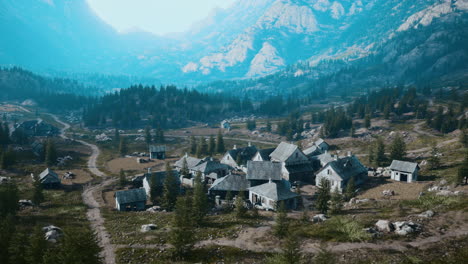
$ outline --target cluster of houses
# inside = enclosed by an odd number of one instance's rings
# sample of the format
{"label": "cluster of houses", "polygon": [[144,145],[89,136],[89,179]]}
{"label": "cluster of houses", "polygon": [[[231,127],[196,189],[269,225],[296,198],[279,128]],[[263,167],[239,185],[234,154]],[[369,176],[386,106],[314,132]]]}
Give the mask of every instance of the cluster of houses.
{"label": "cluster of houses", "polygon": [[[204,181],[209,187],[208,193],[218,201],[225,200],[228,193],[234,196],[241,192],[245,192],[250,203],[258,208],[269,210],[275,210],[279,202],[284,202],[288,208],[293,209],[297,207],[300,195],[292,190],[294,185],[307,184],[319,185],[323,178],[328,180],[333,190],[343,191],[352,178],[357,186],[365,183],[368,178],[368,169],[361,163],[357,157],[348,152],[346,156],[333,155],[329,151],[330,145],[320,138],[310,147],[304,150],[293,144],[282,142],[276,148],[258,149],[250,144],[242,149],[236,146],[226,152],[219,162],[210,157],[202,159],[190,156],[186,154],[174,163],[174,170],[171,174],[179,185],[192,186],[195,175],[200,173]],[[136,182],[141,182],[142,189],[116,192],[116,202],[118,210],[135,210],[144,205],[151,192],[151,188],[163,188],[163,183],[167,172],[152,172],[148,169],[148,172],[135,178]],[[403,161],[394,161],[390,167],[393,180],[410,182],[416,181],[419,168],[417,164]],[[129,199],[129,197],[139,198],[139,201]],[[153,180],[156,184],[150,185]]]}

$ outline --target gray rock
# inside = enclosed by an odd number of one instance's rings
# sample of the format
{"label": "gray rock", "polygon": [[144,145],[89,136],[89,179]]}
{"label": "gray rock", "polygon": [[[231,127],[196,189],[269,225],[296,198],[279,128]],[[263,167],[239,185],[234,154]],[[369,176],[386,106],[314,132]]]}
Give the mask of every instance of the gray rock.
{"label": "gray rock", "polygon": [[157,229],[157,226],[153,224],[148,224],[146,225],[142,225],[141,228],[140,232],[141,231],[143,233],[149,232]]}
{"label": "gray rock", "polygon": [[378,231],[385,232],[392,232],[394,230],[394,226],[393,225],[390,221],[386,220],[378,220],[375,225]]}
{"label": "gray rock", "polygon": [[395,194],[396,193],[392,190],[385,190],[382,192],[383,196],[394,196]]}
{"label": "gray rock", "polygon": [[432,210],[428,210],[428,211],[422,213],[418,215],[418,217],[423,218],[430,218],[434,216],[434,212]]}
{"label": "gray rock", "polygon": [[393,224],[395,228],[395,233],[402,236],[421,231],[421,225],[415,223],[411,221],[403,221],[399,222],[394,222]]}
{"label": "gray rock", "polygon": [[315,215],[312,219],[312,220],[314,223],[323,222],[329,219],[323,214],[317,214],[319,215]]}
{"label": "gray rock", "polygon": [[56,243],[58,240],[63,234],[63,232],[61,228],[51,225],[50,225],[42,228],[42,230],[45,234],[44,236],[45,240],[52,243]]}

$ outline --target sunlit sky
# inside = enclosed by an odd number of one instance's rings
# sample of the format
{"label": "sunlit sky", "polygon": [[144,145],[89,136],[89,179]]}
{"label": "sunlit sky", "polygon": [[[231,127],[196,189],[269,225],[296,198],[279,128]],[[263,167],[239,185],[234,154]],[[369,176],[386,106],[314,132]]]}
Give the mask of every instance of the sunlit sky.
{"label": "sunlit sky", "polygon": [[230,6],[236,0],[87,0],[92,9],[106,22],[121,32],[138,29],[161,35],[169,33],[183,32],[189,30],[192,24],[201,20],[208,16],[211,11],[217,7],[225,8]]}

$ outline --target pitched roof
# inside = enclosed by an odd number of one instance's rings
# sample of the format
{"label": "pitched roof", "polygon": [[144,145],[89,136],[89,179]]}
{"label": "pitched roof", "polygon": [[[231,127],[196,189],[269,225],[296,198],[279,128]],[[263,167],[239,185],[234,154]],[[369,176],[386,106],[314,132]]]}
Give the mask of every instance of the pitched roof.
{"label": "pitched roof", "polygon": [[191,169],[199,165],[202,161],[202,160],[197,158],[188,156],[185,156],[183,157],[177,161],[176,160],[175,166],[178,168],[182,168],[183,166],[184,160],[188,161],[187,162],[188,169]]}
{"label": "pitched roof", "polygon": [[262,160],[266,161],[270,160],[270,154],[276,149],[274,148],[267,148],[269,149],[264,149],[258,150],[257,154],[258,153],[261,156]]}
{"label": "pitched roof", "polygon": [[247,146],[249,147],[239,148],[233,149],[228,151],[228,154],[235,160],[237,160],[238,156],[239,155],[240,155],[242,160],[250,160],[254,157],[257,152],[257,148],[254,146]]}
{"label": "pitched roof", "polygon": [[286,168],[290,174],[297,173],[299,173],[310,172],[312,176],[314,169],[311,164],[307,163],[305,164],[299,164],[291,165],[287,165]]}
{"label": "pitched roof", "polygon": [[312,145],[314,146],[308,148],[303,151],[305,155],[309,156],[310,155],[318,155],[322,154],[321,150],[315,145]]}
{"label": "pitched roof", "polygon": [[152,152],[164,152],[166,151],[166,147],[165,145],[161,145],[155,146],[156,145],[152,145],[149,147],[149,151]]}
{"label": "pitched roof", "polygon": [[48,168],[46,169],[40,174],[39,175],[39,181],[42,182],[45,180],[46,180],[47,176],[52,176],[52,177],[57,179],[57,181],[61,181],[59,179],[59,177],[55,172]]}
{"label": "pitched roof", "polygon": [[324,139],[320,138],[319,139],[314,142],[314,144],[317,146],[321,146],[319,145],[323,144],[329,145]]}
{"label": "pitched roof", "polygon": [[[158,172],[152,172],[151,174],[147,173],[144,176],[147,181],[151,184],[152,180],[156,180],[156,185],[159,186],[163,186],[165,178],[166,178],[166,171],[162,171]],[[172,171],[172,175],[176,180],[179,185],[180,184],[180,180],[178,171],[174,170]]]}
{"label": "pitched roof", "polygon": [[229,166],[225,164],[222,164],[218,162],[209,160],[209,161],[204,162],[190,169],[198,172],[199,171],[205,174],[210,174],[208,173],[214,172],[218,170],[228,170],[229,168]]}
{"label": "pitched roof", "polygon": [[281,172],[281,164],[279,163],[275,163],[268,161],[248,161],[247,166],[247,179],[250,180],[280,180],[282,179]]}
{"label": "pitched roof", "polygon": [[245,190],[249,187],[249,183],[245,175],[227,175],[227,176],[217,179],[212,185],[209,191],[213,190],[218,191],[240,191]]}
{"label": "pitched roof", "polygon": [[137,202],[141,202],[146,201],[146,194],[145,189],[141,188],[137,189],[134,189],[116,192],[115,195],[116,199],[119,204],[125,204]]}
{"label": "pitched roof", "polygon": [[274,160],[282,162],[284,162],[299,148],[295,145],[284,142],[281,142],[278,146],[270,155],[271,159]]}
{"label": "pitched roof", "polygon": [[294,198],[299,196],[298,194],[291,191],[288,182],[284,180],[280,181],[282,182],[273,182],[271,181],[267,183],[257,186],[249,188],[249,191],[253,192],[259,195],[275,201],[280,201],[289,199]]}
{"label": "pitched roof", "polygon": [[367,170],[355,156],[350,156],[352,157],[344,157],[330,162],[321,170],[316,174],[320,174],[323,171],[328,169],[328,167],[331,167],[336,173],[338,177],[342,180],[347,180],[353,177],[355,177],[361,174],[367,174]]}
{"label": "pitched roof", "polygon": [[391,170],[395,170],[403,172],[412,173],[414,173],[417,168],[419,168],[418,164],[410,162],[395,160],[394,159],[390,167]]}
{"label": "pitched roof", "polygon": [[324,166],[330,162],[335,160],[335,156],[330,154],[331,153],[326,152],[325,153],[312,157],[314,159],[319,160],[322,165],[324,165]]}

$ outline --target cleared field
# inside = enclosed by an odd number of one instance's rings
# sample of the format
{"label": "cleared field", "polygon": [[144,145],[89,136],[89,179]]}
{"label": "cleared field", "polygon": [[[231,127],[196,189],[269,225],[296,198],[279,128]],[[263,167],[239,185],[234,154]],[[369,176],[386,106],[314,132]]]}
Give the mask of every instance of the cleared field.
{"label": "cleared field", "polygon": [[387,178],[371,178],[368,184],[363,187],[364,191],[357,197],[360,199],[381,199],[385,197],[381,194],[385,190],[391,190],[395,192],[395,195],[386,199],[395,200],[410,200],[417,199],[419,195],[430,182],[417,182],[413,183],[397,182],[391,180]]}

